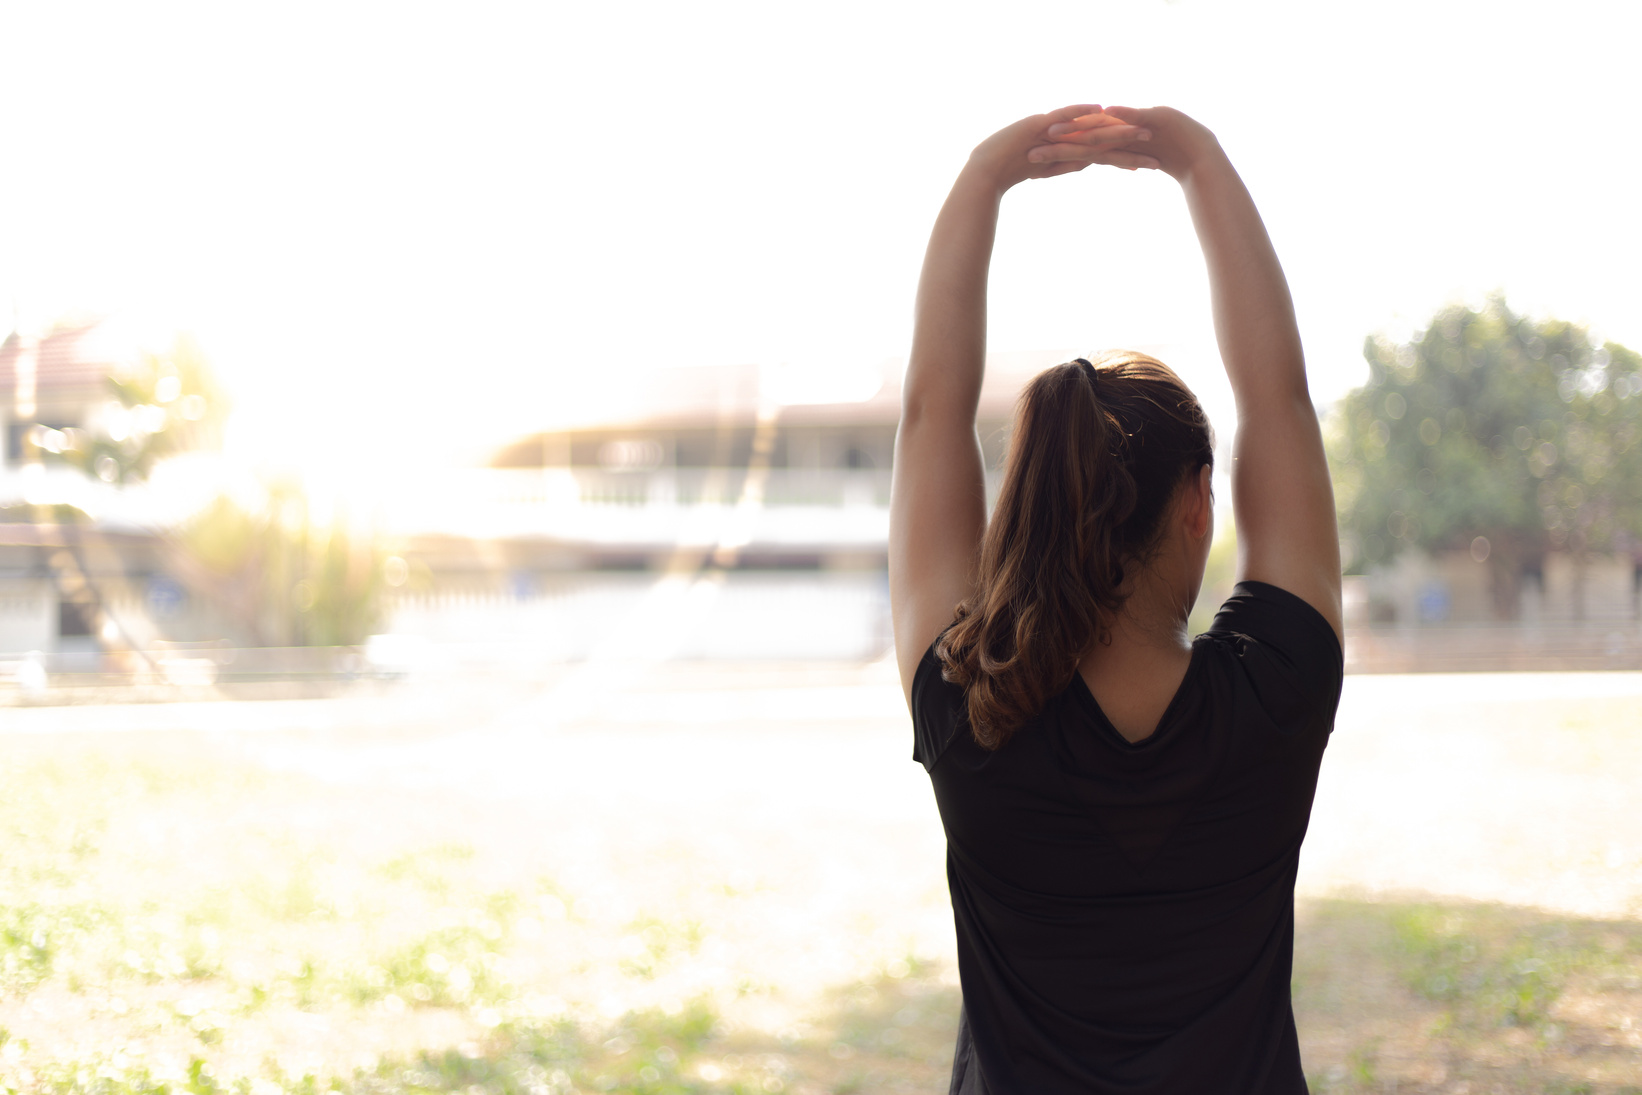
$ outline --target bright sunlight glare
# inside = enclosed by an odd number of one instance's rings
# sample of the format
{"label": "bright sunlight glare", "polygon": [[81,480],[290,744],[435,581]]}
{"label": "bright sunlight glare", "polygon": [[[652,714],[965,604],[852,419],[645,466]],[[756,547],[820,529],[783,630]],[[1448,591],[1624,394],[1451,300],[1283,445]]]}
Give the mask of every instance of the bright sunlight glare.
{"label": "bright sunlight glare", "polygon": [[[197,336],[237,397],[229,448],[260,460],[390,469],[471,459],[671,365],[741,363],[859,372],[905,354],[917,265],[928,226],[958,163],[980,137],[1023,114],[1077,101],[1175,104],[1206,120],[1236,157],[1265,213],[1295,290],[1319,399],[1332,399],[1361,379],[1364,335],[1405,330],[1445,303],[1505,289],[1516,308],[1586,321],[1607,336],[1642,344],[1634,124],[1634,10],[1614,5],[1218,3],[1027,3],[1010,8],[953,4],[496,5],[455,11],[420,5],[14,5],[4,17],[9,168],[0,179],[0,297],[26,324],[88,313]],[[1086,171],[1010,199],[993,276],[992,346],[999,351],[1137,344],[1166,348],[1216,409],[1226,403],[1214,365],[1200,260],[1168,179]]]}

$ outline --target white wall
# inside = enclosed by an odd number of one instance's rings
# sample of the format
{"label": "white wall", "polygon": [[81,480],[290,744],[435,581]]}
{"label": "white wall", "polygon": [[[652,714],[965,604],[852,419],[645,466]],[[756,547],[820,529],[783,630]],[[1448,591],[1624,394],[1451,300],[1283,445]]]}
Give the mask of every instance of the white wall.
{"label": "white wall", "polygon": [[50,651],[56,648],[56,596],[49,582],[29,581],[20,582],[8,581],[0,584],[0,654],[13,654],[34,651]]}
{"label": "white wall", "polygon": [[650,573],[581,575],[541,594],[518,598],[498,594],[406,596],[388,604],[383,632],[419,637],[432,643],[487,648],[489,657],[499,660],[568,661],[594,657],[645,659],[862,660],[879,656],[890,644],[887,582],[882,572],[761,572],[753,571],[666,578]]}

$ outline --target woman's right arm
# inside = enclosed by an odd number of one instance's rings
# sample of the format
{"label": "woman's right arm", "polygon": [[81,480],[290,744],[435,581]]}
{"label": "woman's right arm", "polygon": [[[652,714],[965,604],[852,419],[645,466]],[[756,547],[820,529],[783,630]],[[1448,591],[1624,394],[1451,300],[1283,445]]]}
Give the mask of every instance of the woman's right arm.
{"label": "woman's right arm", "polygon": [[[1238,419],[1231,476],[1239,549],[1238,577],[1275,584],[1309,602],[1341,633],[1341,569],[1332,488],[1317,417],[1309,395],[1303,354],[1288,285],[1255,204],[1212,132],[1186,115],[1170,108],[1141,109],[1108,107],[1106,113],[1152,132],[1143,150],[1181,184],[1207,264],[1218,346],[1234,392]],[[1049,128],[1050,137],[1064,142],[1033,151],[1046,159],[1075,158],[1085,139],[1075,120]]]}

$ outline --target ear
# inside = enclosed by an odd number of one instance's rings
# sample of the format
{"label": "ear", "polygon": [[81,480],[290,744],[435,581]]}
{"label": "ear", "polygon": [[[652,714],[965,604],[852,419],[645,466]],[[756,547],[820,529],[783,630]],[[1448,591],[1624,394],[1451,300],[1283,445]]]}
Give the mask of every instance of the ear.
{"label": "ear", "polygon": [[1181,486],[1181,517],[1188,535],[1194,539],[1201,539],[1208,534],[1212,521],[1213,498],[1212,493],[1212,471],[1209,465],[1203,464],[1195,474],[1188,476]]}

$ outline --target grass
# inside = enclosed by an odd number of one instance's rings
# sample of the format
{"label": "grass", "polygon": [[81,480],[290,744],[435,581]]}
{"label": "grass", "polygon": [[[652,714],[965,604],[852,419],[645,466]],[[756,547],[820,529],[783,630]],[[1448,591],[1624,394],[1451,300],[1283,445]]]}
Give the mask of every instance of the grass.
{"label": "grass", "polygon": [[1642,923],[1584,920],[1501,906],[1336,900],[1308,903],[1297,941],[1294,992],[1314,1092],[1438,1091],[1511,1092],[1642,1092]]}
{"label": "grass", "polygon": [[[657,834],[666,856],[612,865],[632,888],[611,893],[498,829],[458,824],[450,803],[340,790],[313,777],[277,773],[189,736],[9,739],[0,766],[0,1090],[103,1093],[452,1092],[838,1095],[944,1089],[959,1002],[952,969],[869,908],[840,909],[819,929],[846,937],[870,968],[838,967],[823,976],[758,933],[816,899],[800,871],[785,883],[771,863],[723,871]],[[1295,1004],[1313,1091],[1642,1093],[1642,923],[1556,917],[1514,907],[1333,899],[1302,904],[1296,945]],[[547,847],[572,847],[578,835],[570,828],[543,836]]]}

